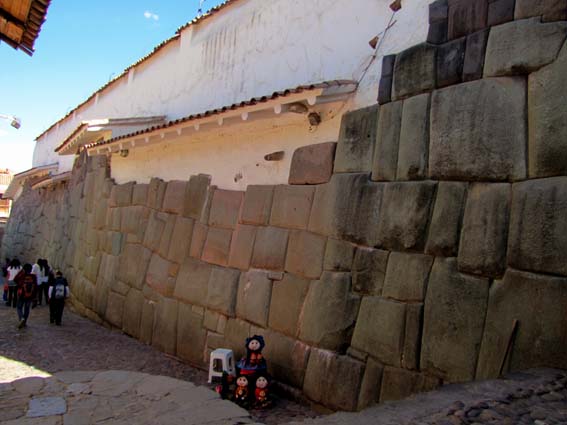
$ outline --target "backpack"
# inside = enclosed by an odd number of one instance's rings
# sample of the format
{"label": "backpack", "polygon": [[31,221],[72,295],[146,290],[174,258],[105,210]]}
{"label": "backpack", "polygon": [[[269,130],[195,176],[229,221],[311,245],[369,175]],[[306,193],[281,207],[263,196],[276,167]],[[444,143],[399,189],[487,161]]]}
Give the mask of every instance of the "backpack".
{"label": "backpack", "polygon": [[65,287],[64,283],[60,281],[56,281],[56,282],[53,288],[53,298],[56,299],[64,299],[65,297]]}
{"label": "backpack", "polygon": [[34,297],[35,291],[36,283],[33,275],[27,274],[26,274],[20,279],[22,279],[21,292],[20,290],[19,296],[23,297],[25,299],[30,299]]}

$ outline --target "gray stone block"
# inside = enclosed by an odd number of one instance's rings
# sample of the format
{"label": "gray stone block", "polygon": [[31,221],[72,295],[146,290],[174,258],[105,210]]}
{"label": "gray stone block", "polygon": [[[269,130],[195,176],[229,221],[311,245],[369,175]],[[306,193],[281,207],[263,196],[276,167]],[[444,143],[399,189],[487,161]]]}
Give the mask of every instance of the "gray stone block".
{"label": "gray stone block", "polygon": [[333,172],[334,164],[334,159],[336,148],[336,143],[330,142],[301,147],[295,150],[293,154],[288,182],[290,185],[321,184],[329,181]]}
{"label": "gray stone block", "polygon": [[240,274],[239,271],[227,268],[213,267],[208,284],[208,289],[206,299],[206,306],[210,309],[221,313],[227,316],[234,316],[235,312],[237,291]]}
{"label": "gray stone block", "polygon": [[447,42],[448,32],[448,0],[437,0],[429,5],[429,29],[427,38],[427,42],[434,44],[441,44]]}
{"label": "gray stone block", "polygon": [[379,402],[384,366],[378,362],[371,358],[369,358],[366,363],[365,371],[363,377],[358,402],[357,410],[360,410],[378,403]]}
{"label": "gray stone block", "polygon": [[203,248],[202,259],[208,263],[224,266],[228,265],[228,261],[232,235],[232,229],[211,228],[208,229],[206,240]]}
{"label": "gray stone block", "polygon": [[392,252],[389,257],[382,294],[386,298],[391,298],[399,301],[414,302],[423,302],[425,298],[428,280],[434,258],[430,256],[419,254],[411,254]]}
{"label": "gray stone block", "polygon": [[305,231],[294,230],[290,232],[289,243],[286,257],[285,270],[303,277],[312,279],[316,279],[320,277],[322,270],[324,254],[325,254],[326,238],[316,234]]}
{"label": "gray stone block", "polygon": [[395,60],[396,55],[388,55],[383,57],[382,64],[381,78],[380,80],[378,98],[378,103],[381,104],[389,103],[391,100],[391,94],[393,79]]}
{"label": "gray stone block", "polygon": [[230,267],[234,267],[243,270],[248,270],[250,266],[257,228],[253,226],[243,225],[237,225],[232,238],[228,263]]}
{"label": "gray stone block", "polygon": [[148,193],[149,185],[147,184],[135,184],[133,189],[132,202],[133,205],[144,206],[148,205],[147,204],[148,198]]}
{"label": "gray stone block", "polygon": [[149,218],[147,227],[145,233],[143,243],[146,247],[155,252],[158,252],[162,238],[163,231],[164,231],[168,215],[168,214],[156,212],[153,212]]}
{"label": "gray stone block", "polygon": [[299,341],[271,331],[267,329],[264,333],[265,339],[269,341],[265,348],[263,353],[269,360],[269,364],[270,372],[278,381],[283,382],[297,388],[302,388],[305,374],[311,349],[308,345],[304,344]]}
{"label": "gray stone block", "polygon": [[271,211],[270,224],[276,226],[289,228],[304,229],[307,227],[315,190],[315,187],[302,186],[278,185],[275,188],[272,207]]}
{"label": "gray stone block", "polygon": [[513,328],[514,320],[520,321],[506,365],[506,370],[517,371],[537,367],[547,367],[565,369],[567,365],[565,350],[567,343],[567,316],[564,311],[567,304],[567,279],[557,277],[540,275],[508,269],[502,281],[496,281],[491,285],[486,324],[480,353],[476,379],[493,379],[499,376],[500,370]]}
{"label": "gray stone block", "polygon": [[351,295],[351,277],[349,273],[338,273],[324,272],[320,280],[312,282],[304,305],[301,317],[299,339],[315,346],[332,350],[337,350],[349,344],[350,340],[349,332],[352,332],[352,327],[355,322],[360,301],[359,297]]}
{"label": "gray stone block", "polygon": [[381,295],[382,291],[387,267],[389,252],[387,251],[362,247],[357,247],[355,255],[352,270],[352,276],[353,290],[364,294]]}
{"label": "gray stone block", "polygon": [[162,180],[158,178],[151,178],[148,188],[147,205],[149,208],[156,209],[162,209],[163,201],[165,194],[167,184]]}
{"label": "gray stone block", "polygon": [[448,39],[451,40],[470,34],[483,29],[487,27],[488,8],[488,4],[487,0],[449,0],[449,22]]}
{"label": "gray stone block", "polygon": [[374,105],[369,107],[346,113],[342,117],[341,125],[335,158],[334,173],[353,172],[369,172],[372,167],[372,161],[376,136],[376,126],[378,119],[378,106]]}
{"label": "gray stone block", "polygon": [[183,210],[185,203],[185,199],[187,188],[187,182],[176,180],[168,182],[164,196],[163,203],[162,207],[163,211],[174,214],[180,214]]}
{"label": "gray stone block", "polygon": [[170,247],[172,240],[174,229],[176,221],[176,215],[167,213],[163,214],[165,220],[165,224],[157,251],[159,255],[165,258],[168,258]]}
{"label": "gray stone block", "polygon": [[555,60],[566,38],[567,32],[567,22],[541,23],[539,17],[507,23],[491,29],[487,47],[484,69],[484,77],[498,76],[531,73]]}
{"label": "gray stone block", "polygon": [[268,224],[271,212],[272,202],[274,190],[274,186],[250,185],[245,192],[241,215],[240,222],[246,224],[251,224],[264,225]]}
{"label": "gray stone block", "polygon": [[427,178],[427,171],[429,144],[429,128],[430,98],[430,94],[423,94],[405,100],[403,104],[403,111],[399,142],[399,151],[397,161],[397,180],[417,180]]}
{"label": "gray stone block", "polygon": [[128,206],[132,204],[132,196],[133,188],[135,184],[134,182],[130,182],[125,184],[117,185],[113,186],[110,197],[109,202],[109,207],[119,207]]}
{"label": "gray stone block", "polygon": [[564,81],[567,74],[567,44],[565,44],[561,51],[557,60],[552,64],[529,76],[528,94],[529,124],[529,174],[530,178],[548,177],[567,174],[567,113],[565,106],[565,100],[567,96],[567,86]]}
{"label": "gray stone block", "polygon": [[257,231],[252,258],[251,265],[256,268],[272,270],[284,270],[289,231],[288,230],[274,227],[260,227]]}
{"label": "gray stone block", "polygon": [[206,305],[210,277],[212,270],[212,266],[189,257],[181,266],[177,278],[173,295],[183,301],[202,306]]}
{"label": "gray stone block", "polygon": [[125,297],[124,296],[112,291],[110,291],[108,295],[108,299],[107,306],[105,313],[105,317],[107,321],[115,327],[121,329],[122,327],[124,311],[123,310]]}
{"label": "gray stone block", "polygon": [[323,269],[329,271],[350,271],[352,267],[355,249],[355,246],[350,243],[333,238],[329,238],[327,242],[323,266]]}
{"label": "gray stone block", "polygon": [[423,250],[425,243],[425,238],[431,210],[435,196],[436,182],[427,181],[421,182],[388,183],[384,191],[381,209],[381,219],[378,226],[377,246],[395,250]]}
{"label": "gray stone block", "polygon": [[245,355],[245,340],[251,335],[250,332],[251,328],[250,324],[242,320],[229,318],[227,322],[224,334],[227,348],[233,349],[235,359],[239,359]]}
{"label": "gray stone block", "polygon": [[177,341],[176,352],[178,357],[193,364],[202,366],[206,364],[205,353],[205,345],[207,333],[203,326],[203,316],[195,313],[190,305],[180,303],[178,308],[177,331]]}
{"label": "gray stone block", "polygon": [[183,216],[192,218],[197,220],[201,218],[201,215],[206,202],[211,180],[211,176],[203,174],[191,176],[187,187],[187,191],[185,199],[186,201],[183,211]]}
{"label": "gray stone block", "polygon": [[402,367],[406,369],[417,370],[419,369],[419,365],[423,323],[423,304],[408,304],[406,307],[405,330],[404,344],[402,356]]}
{"label": "gray stone block", "polygon": [[442,45],[438,47],[437,54],[437,87],[443,87],[459,83],[462,81],[462,77],[465,55],[466,37],[463,37]]}
{"label": "gray stone block", "polygon": [[173,271],[177,268],[172,263],[164,259],[157,254],[153,254],[150,260],[146,277],[146,285],[162,295],[168,297],[173,294],[175,286],[175,277]]}
{"label": "gray stone block", "polygon": [[192,238],[194,225],[194,220],[189,218],[178,216],[175,220],[175,224],[172,233],[167,258],[171,261],[180,264],[188,257]]}
{"label": "gray stone block", "polygon": [[458,261],[459,271],[491,277],[501,276],[505,268],[508,227],[510,214],[511,184],[474,184],[469,191],[468,198],[465,210],[461,235]]}
{"label": "gray stone block", "polygon": [[466,48],[463,70],[463,81],[473,81],[482,78],[484,69],[487,42],[490,30],[486,29],[472,34],[467,37]]}
{"label": "gray stone block", "polygon": [[241,205],[243,198],[243,192],[216,189],[213,194],[209,219],[209,225],[211,226],[229,229],[234,229],[238,220]]}
{"label": "gray stone block", "polygon": [[271,302],[269,312],[269,326],[270,328],[294,338],[298,335],[298,323],[309,286],[309,280],[286,273],[283,280],[274,282],[272,289]]}
{"label": "gray stone block", "polygon": [[152,345],[159,350],[169,354],[176,355],[177,337],[178,303],[178,301],[168,298],[162,297],[157,304],[155,310],[155,319],[153,324],[152,341]]}
{"label": "gray stone block", "polygon": [[545,179],[528,181],[513,185],[512,202],[508,250],[508,264],[515,268],[552,274],[567,276],[567,177],[558,177]]}
{"label": "gray stone block", "polygon": [[378,122],[376,145],[374,152],[372,171],[372,180],[379,181],[387,181],[396,179],[396,175],[398,156],[403,103],[400,101],[381,106]]}
{"label": "gray stone block", "polygon": [[381,388],[380,402],[400,400],[404,399],[413,394],[435,390],[441,385],[441,381],[437,378],[428,376],[424,374],[396,368],[386,367],[383,372],[383,378]]}
{"label": "gray stone block", "polygon": [[489,28],[498,25],[514,20],[514,12],[516,0],[489,0],[487,24]]}
{"label": "gray stone block", "polygon": [[567,6],[564,0],[516,0],[515,19],[522,19],[535,16],[542,16],[543,22],[552,21],[567,20]]}
{"label": "gray stone block", "polygon": [[424,322],[420,366],[422,371],[430,371],[444,380],[451,382],[471,381],[474,377],[487,309],[489,280],[465,275],[458,273],[455,259],[443,259],[437,258],[433,266],[429,281],[424,310]]}
{"label": "gray stone block", "polygon": [[208,227],[200,222],[195,222],[190,247],[189,253],[191,257],[199,259],[201,258],[205,242],[206,242],[208,231]]}
{"label": "gray stone block", "polygon": [[240,278],[237,296],[236,313],[238,317],[265,328],[268,324],[268,319],[272,290],[272,281],[268,279],[267,272],[255,270],[252,270],[247,273],[243,273]]}
{"label": "gray stone block", "polygon": [[122,328],[125,333],[135,338],[140,338],[140,327],[144,301],[143,293],[140,290],[130,289],[127,294],[124,303],[123,328]]}
{"label": "gray stone block", "polygon": [[434,89],[436,85],[436,56],[437,50],[435,46],[424,43],[412,47],[399,53],[396,58],[393,87],[392,92],[392,99],[396,100],[430,91]]}
{"label": "gray stone block", "polygon": [[[364,363],[358,361],[346,356],[341,356],[331,352],[320,350],[312,349],[309,359],[303,389],[304,393],[312,400],[331,408],[340,410],[353,411],[357,408],[358,396],[364,372]],[[346,375],[344,371],[350,371]]]}
{"label": "gray stone block", "polygon": [[524,78],[508,78],[486,79],[458,85],[435,91],[432,98],[431,117],[431,133],[429,159],[429,172],[431,178],[442,180],[462,179],[467,180],[517,180],[525,178],[526,172],[525,162],[526,130],[526,83]]}

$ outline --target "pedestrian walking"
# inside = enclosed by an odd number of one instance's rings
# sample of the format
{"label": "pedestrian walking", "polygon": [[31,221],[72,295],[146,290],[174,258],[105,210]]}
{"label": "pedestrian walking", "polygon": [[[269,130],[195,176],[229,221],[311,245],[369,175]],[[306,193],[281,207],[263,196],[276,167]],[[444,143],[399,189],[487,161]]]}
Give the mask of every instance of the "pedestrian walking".
{"label": "pedestrian walking", "polygon": [[41,306],[44,298],[47,305],[48,295],[48,283],[51,271],[48,263],[46,259],[38,259],[32,270],[32,274],[36,275],[37,280],[38,290],[37,304]]}
{"label": "pedestrian walking", "polygon": [[8,300],[8,279],[7,281],[8,272],[7,270],[10,265],[11,261],[9,258],[6,258],[6,261],[2,267],[3,295],[3,301],[6,303]]}
{"label": "pedestrian walking", "polygon": [[20,329],[26,326],[30,311],[30,307],[36,296],[37,290],[37,280],[35,275],[31,274],[32,268],[32,264],[24,264],[22,273],[21,271],[16,278],[17,288],[17,310],[19,321],[18,329]]}
{"label": "pedestrian walking", "polygon": [[50,285],[48,294],[49,298],[50,316],[50,323],[54,323],[58,326],[61,326],[63,312],[65,303],[65,299],[69,297],[69,289],[67,280],[63,276],[61,272],[57,271],[52,285]]}
{"label": "pedestrian walking", "polygon": [[5,306],[11,306],[16,308],[17,304],[17,285],[15,280],[16,276],[20,273],[22,269],[20,261],[16,258],[11,261],[10,265],[7,269],[8,291],[8,299]]}

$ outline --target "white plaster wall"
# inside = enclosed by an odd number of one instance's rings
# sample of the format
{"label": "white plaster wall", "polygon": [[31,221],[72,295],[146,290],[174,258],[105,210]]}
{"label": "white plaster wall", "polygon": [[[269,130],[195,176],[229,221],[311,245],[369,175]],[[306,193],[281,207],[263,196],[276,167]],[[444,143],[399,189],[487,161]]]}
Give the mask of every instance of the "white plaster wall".
{"label": "white plaster wall", "polygon": [[[375,60],[368,41],[385,29],[392,15],[389,5],[392,0],[241,0],[199,24],[188,28],[156,54],[107,88],[93,100],[60,123],[37,143],[33,163],[35,167],[59,161],[61,172],[72,169],[73,157],[56,155],[53,151],[84,119],[113,118],[136,116],[166,115],[168,119],[174,119],[300,85],[338,79],[360,80],[360,88],[348,108],[356,109],[376,102],[383,55],[397,52],[425,40],[427,32],[428,5],[432,0],[403,0],[403,7],[395,16],[395,23],[382,37]],[[162,164],[163,147],[150,161],[141,154],[131,154],[127,159],[114,161],[113,174],[118,180],[147,179],[146,169],[155,170],[155,176],[179,178],[185,171],[180,160],[173,161],[169,167],[151,165],[152,160]],[[214,175],[222,174],[224,165],[221,161],[208,162],[208,149],[192,148],[190,162],[209,164],[199,171]],[[281,149],[300,144],[289,135],[272,139]],[[266,173],[252,174],[248,182],[263,183]],[[243,140],[237,145],[245,152],[255,144]],[[318,138],[302,137],[302,145],[319,142]],[[334,134],[327,134],[328,140],[336,140],[339,126],[334,124]],[[219,140],[207,144],[211,146],[233,143]],[[229,187],[231,183],[223,178],[218,185]],[[275,180],[282,180],[283,171]]]}

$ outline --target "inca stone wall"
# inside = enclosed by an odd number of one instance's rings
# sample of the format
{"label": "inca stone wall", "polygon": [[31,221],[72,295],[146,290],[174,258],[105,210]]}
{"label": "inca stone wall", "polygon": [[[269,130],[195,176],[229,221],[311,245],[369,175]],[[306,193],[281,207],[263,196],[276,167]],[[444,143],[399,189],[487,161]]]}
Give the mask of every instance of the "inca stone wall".
{"label": "inca stone wall", "polygon": [[442,0],[431,4],[429,42],[385,58],[378,105],[345,114],[338,142],[306,147],[295,152],[288,186],[249,186],[246,192],[225,191],[210,185],[210,176],[199,175],[183,181],[114,185],[105,157],[79,158],[69,182],[47,190],[27,190],[15,204],[4,241],[3,253],[26,258],[47,257],[70,277],[75,307],[85,316],[108,323],[145,342],[195,364],[204,365],[212,349],[229,346],[242,356],[244,338],[254,333],[264,334],[271,373],[279,380],[302,391],[309,399],[334,409],[355,410],[379,401],[396,399],[446,383],[496,377],[500,371],[542,366],[567,368],[567,83],[567,2],[555,0]]}

